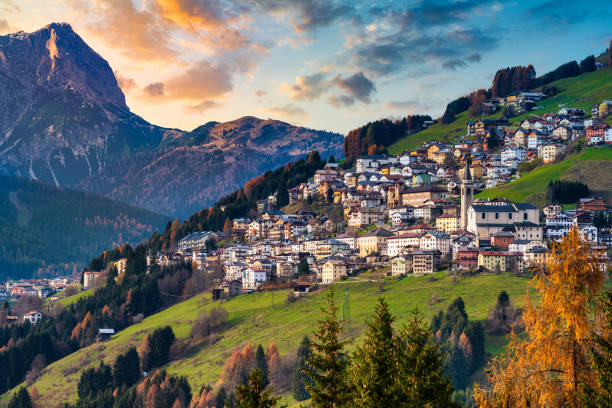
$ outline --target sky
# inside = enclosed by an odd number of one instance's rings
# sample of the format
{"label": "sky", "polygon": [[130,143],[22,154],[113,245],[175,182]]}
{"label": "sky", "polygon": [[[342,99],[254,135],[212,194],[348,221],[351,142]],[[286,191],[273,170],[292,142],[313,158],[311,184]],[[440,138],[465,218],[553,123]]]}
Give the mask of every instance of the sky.
{"label": "sky", "polygon": [[539,75],[569,61],[604,52],[612,38],[612,1],[510,1],[492,0],[474,1],[450,0],[428,1],[290,0],[0,0],[0,35],[18,31],[34,32],[52,22],[67,22],[97,52],[109,62],[125,95],[130,109],[156,125],[189,130],[209,121],[228,121],[247,115],[277,119],[308,127],[345,133],[370,121],[382,118],[399,118],[418,113],[440,116],[449,101],[479,88],[488,88],[497,69],[508,66],[533,64]]}

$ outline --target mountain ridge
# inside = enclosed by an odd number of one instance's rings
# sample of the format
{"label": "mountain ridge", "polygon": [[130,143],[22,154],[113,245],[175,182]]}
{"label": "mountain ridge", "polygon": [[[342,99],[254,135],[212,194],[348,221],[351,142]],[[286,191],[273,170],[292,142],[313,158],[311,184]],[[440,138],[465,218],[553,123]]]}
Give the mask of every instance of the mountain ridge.
{"label": "mountain ridge", "polygon": [[[209,122],[190,131],[159,127],[131,112],[109,64],[74,32],[68,23],[53,23],[31,33],[21,32],[0,37],[0,173],[41,180],[62,187],[78,188],[161,213],[182,217],[213,203],[217,198],[232,191],[245,181],[275,166],[305,155],[309,150],[318,150],[325,155],[340,155],[343,135],[297,127],[284,122],[247,116],[228,122]],[[144,176],[139,180],[129,179],[136,175]],[[226,168],[219,163],[229,163]]]}

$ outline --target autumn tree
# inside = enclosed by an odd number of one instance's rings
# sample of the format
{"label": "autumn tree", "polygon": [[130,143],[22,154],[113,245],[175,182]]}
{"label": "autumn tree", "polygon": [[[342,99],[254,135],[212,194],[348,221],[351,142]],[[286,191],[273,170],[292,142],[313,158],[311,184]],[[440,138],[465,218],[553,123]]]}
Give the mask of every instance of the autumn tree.
{"label": "autumn tree", "polygon": [[265,389],[264,376],[259,369],[255,369],[250,374],[248,378],[248,384],[239,385],[236,389],[236,398],[235,403],[237,408],[271,408],[276,406],[278,399]]}
{"label": "autumn tree", "polygon": [[312,406],[316,408],[331,408],[342,407],[347,403],[349,396],[349,387],[347,383],[348,363],[348,357],[344,351],[345,342],[340,340],[342,325],[338,318],[339,309],[334,300],[334,291],[333,286],[328,292],[326,305],[321,308],[323,319],[318,322],[318,328],[314,333],[309,357],[306,362],[306,374],[313,380],[312,384],[307,383],[306,388],[310,392],[312,400]]}
{"label": "autumn tree", "polygon": [[604,274],[600,268],[601,252],[593,249],[574,227],[561,242],[554,243],[544,267],[540,269],[533,282],[541,298],[539,306],[534,305],[529,299],[523,317],[526,334],[524,339],[512,334],[505,353],[493,361],[488,368],[488,376],[492,389],[475,388],[475,398],[481,407],[530,407],[534,406],[563,407],[580,407],[578,390],[582,384],[595,385],[595,378],[589,363],[588,338],[595,328],[592,319],[592,308],[604,281]]}

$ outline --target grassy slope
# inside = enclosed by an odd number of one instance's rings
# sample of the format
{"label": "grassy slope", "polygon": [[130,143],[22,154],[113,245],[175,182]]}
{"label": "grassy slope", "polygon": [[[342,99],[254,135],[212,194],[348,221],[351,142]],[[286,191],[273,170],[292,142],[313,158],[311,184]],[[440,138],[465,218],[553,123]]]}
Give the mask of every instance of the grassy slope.
{"label": "grassy slope", "polygon": [[[216,344],[208,346],[194,346],[183,359],[172,362],[165,368],[170,372],[186,375],[195,391],[205,384],[214,385],[232,348],[248,342],[267,344],[274,340],[282,355],[293,351],[304,335],[311,334],[316,322],[320,317],[319,308],[325,304],[325,293],[320,292],[288,305],[284,305],[286,290],[273,293],[262,293],[240,296],[222,304],[229,312],[230,327]],[[158,327],[170,324],[178,337],[188,337],[194,320],[201,311],[220,303],[211,303],[209,294],[201,294],[148,318],[122,331],[112,340],[106,343],[92,345],[52,364],[44,370],[42,376],[33,384],[49,405],[54,406],[65,400],[74,401],[80,371],[90,365],[98,365],[101,358],[110,363],[129,346],[137,346],[145,335]],[[428,277],[410,277],[400,281],[388,280],[383,295],[389,303],[392,312],[397,316],[396,328],[405,322],[409,315],[409,311],[418,306],[428,320],[457,296],[463,296],[470,319],[484,319],[487,315],[489,307],[493,305],[500,290],[506,289],[515,304],[520,305],[525,302],[527,279],[508,276],[482,275],[474,278],[460,279],[454,288],[450,278],[428,283]],[[370,317],[378,294],[376,284],[365,280],[352,280],[336,284],[336,295],[342,305],[345,288],[349,288],[351,328],[346,335],[360,339],[366,320]],[[487,337],[490,344],[489,352],[499,353],[504,339]],[[440,303],[433,306],[428,306],[428,300],[434,292],[440,296]]]}
{"label": "grassy slope", "polygon": [[[577,77],[561,79],[546,86],[550,87],[555,86],[559,89],[559,93],[553,97],[542,100],[538,105],[537,109],[530,113],[524,114],[511,119],[510,124],[515,125],[528,116],[549,112],[557,112],[562,104],[568,104],[568,106],[585,109],[588,113],[591,105],[612,97],[612,68],[605,68],[598,71],[581,75]],[[464,135],[466,130],[466,125],[469,120],[467,111],[457,116],[455,121],[447,125],[435,124],[425,130],[406,137],[388,147],[388,151],[392,154],[398,154],[407,149],[412,149],[419,146],[424,142],[430,140],[453,140],[454,137]],[[498,114],[482,117],[487,118],[498,117]]]}
{"label": "grassy slope", "polygon": [[67,306],[73,303],[75,303],[82,298],[83,298],[87,297],[94,293],[92,289],[88,289],[80,292],[74,295],[62,298],[57,301],[59,303],[63,305],[63,306]]}
{"label": "grassy slope", "polygon": [[[595,161],[602,161],[604,166],[612,162],[612,149],[603,147],[605,148],[589,148],[576,155],[554,164],[539,167],[517,180],[500,187],[486,190],[478,194],[476,198],[488,198],[503,197],[518,202],[533,202],[540,205],[546,191],[549,181],[563,178],[567,172],[579,170],[584,167],[584,162]],[[590,187],[592,183],[598,183],[603,180],[603,184],[608,183],[606,190],[612,190],[609,179],[609,174],[604,171],[597,174],[592,174],[589,179],[584,180]]]}

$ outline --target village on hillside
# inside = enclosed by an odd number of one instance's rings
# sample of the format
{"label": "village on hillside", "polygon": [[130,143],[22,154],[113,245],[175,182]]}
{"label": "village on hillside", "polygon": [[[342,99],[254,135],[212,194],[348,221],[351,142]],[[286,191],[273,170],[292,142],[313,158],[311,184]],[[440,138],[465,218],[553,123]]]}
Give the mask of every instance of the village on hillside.
{"label": "village on hillside", "polygon": [[[596,219],[607,220],[612,213],[604,199],[597,197],[581,197],[572,210],[553,202],[543,208],[527,203],[517,203],[504,199],[474,199],[475,191],[501,185],[517,178],[520,164],[540,159],[545,164],[561,160],[578,138],[593,146],[612,144],[612,130],[604,121],[612,107],[612,101],[604,101],[589,112],[564,106],[557,114],[548,114],[523,120],[518,128],[509,128],[504,119],[469,122],[464,140],[451,144],[432,141],[397,156],[388,154],[363,156],[356,159],[354,168],[344,170],[336,163],[329,163],[310,180],[288,191],[289,204],[284,211],[276,206],[276,194],[258,202],[258,217],[234,219],[224,232],[197,231],[179,241],[175,250],[149,254],[147,265],[169,266],[187,262],[204,269],[223,269],[223,284],[213,289],[213,298],[229,297],[258,290],[293,287],[296,295],[304,294],[315,284],[329,284],[368,269],[384,268],[388,275],[399,276],[431,274],[441,269],[474,273],[478,271],[520,273],[544,261],[551,241],[559,241],[575,225],[595,247],[606,248],[612,247],[612,233]],[[526,109],[542,95],[518,91],[498,103],[515,104],[517,109]],[[492,134],[502,135],[499,155],[487,153]],[[86,272],[86,281],[92,284],[99,272]]]}
{"label": "village on hillside", "polygon": [[[329,163],[310,180],[286,191],[289,203],[283,210],[277,206],[277,193],[257,202],[257,217],[233,219],[224,231],[199,231],[182,238],[173,249],[147,255],[147,268],[189,264],[201,270],[221,271],[222,283],[212,289],[214,299],[227,298],[249,292],[293,287],[293,296],[305,295],[314,285],[331,283],[366,270],[377,269],[395,277],[430,274],[442,269],[467,274],[486,272],[521,274],[527,269],[544,262],[551,241],[559,241],[575,225],[594,246],[604,249],[612,247],[612,235],[607,221],[612,217],[612,211],[601,197],[581,197],[571,209],[551,200],[543,207],[501,199],[474,199],[475,192],[505,184],[519,177],[520,166],[525,163],[540,165],[559,161],[579,144],[605,148],[612,143],[612,128],[604,123],[612,109],[612,100],[592,106],[591,112],[564,106],[555,114],[532,115],[513,129],[504,118],[468,121],[464,137],[456,143],[427,142],[417,148],[395,156],[388,154],[362,156],[356,159],[352,168],[344,169],[337,163]],[[0,301],[27,295],[45,298],[66,287],[71,278],[9,281],[0,290]],[[494,106],[511,106],[519,112],[530,110],[543,94],[531,92],[514,92],[505,98],[489,102]],[[105,271],[84,271],[80,280],[84,289],[91,289],[104,280]],[[39,310],[33,310],[20,317],[35,324],[42,316]],[[120,275],[126,270],[126,259],[111,263]],[[493,150],[489,143],[498,143]]]}

